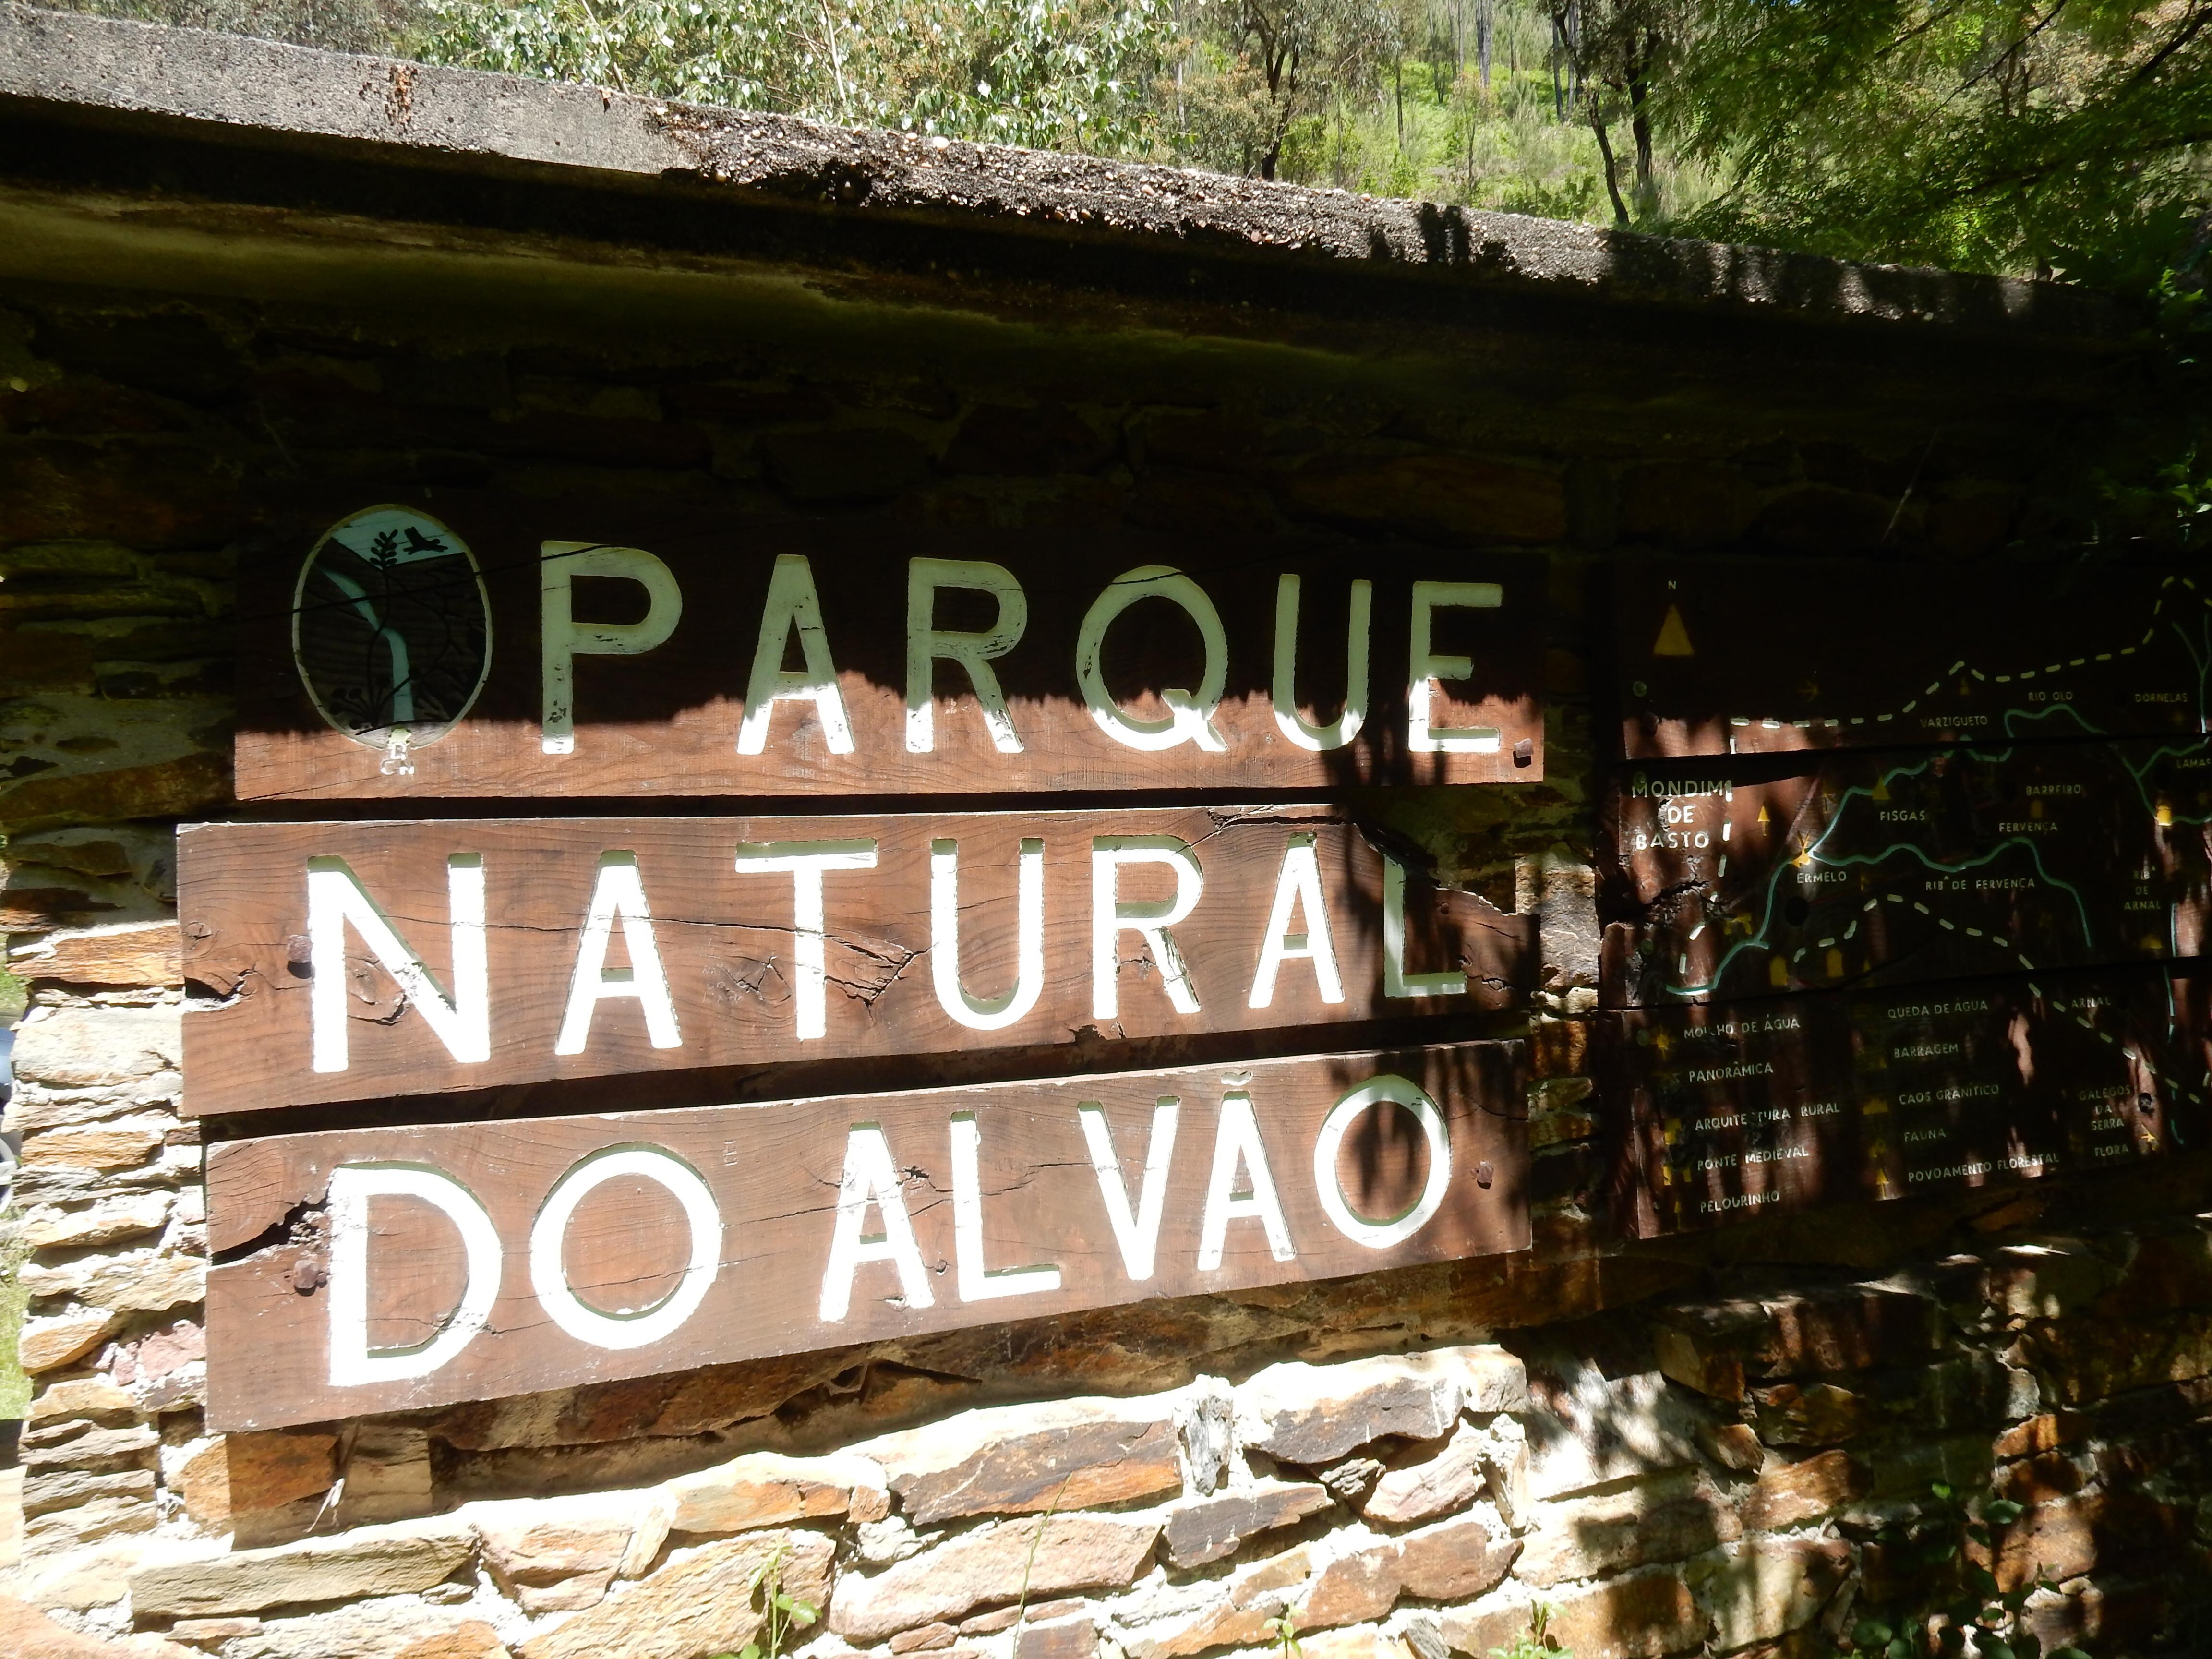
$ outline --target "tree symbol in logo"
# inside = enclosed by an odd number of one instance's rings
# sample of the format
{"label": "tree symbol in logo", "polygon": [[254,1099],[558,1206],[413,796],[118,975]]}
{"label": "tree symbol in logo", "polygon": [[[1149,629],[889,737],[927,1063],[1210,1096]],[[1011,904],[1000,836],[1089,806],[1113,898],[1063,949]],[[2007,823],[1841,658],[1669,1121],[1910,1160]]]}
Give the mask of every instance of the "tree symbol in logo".
{"label": "tree symbol in logo", "polygon": [[465,545],[444,526],[411,507],[381,507],[358,513],[334,527],[319,543],[301,574],[295,608],[295,650],[300,672],[325,720],[349,736],[404,755],[407,746],[433,741],[464,714],[481,686],[489,658],[489,617],[477,567]]}

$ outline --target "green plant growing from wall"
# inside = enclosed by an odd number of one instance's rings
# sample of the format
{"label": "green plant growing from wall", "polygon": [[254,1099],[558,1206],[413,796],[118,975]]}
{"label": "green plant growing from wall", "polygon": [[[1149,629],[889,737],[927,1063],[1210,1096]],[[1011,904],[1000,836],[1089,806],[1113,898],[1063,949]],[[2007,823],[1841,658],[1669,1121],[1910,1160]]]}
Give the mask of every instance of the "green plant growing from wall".
{"label": "green plant growing from wall", "polygon": [[1539,1603],[1531,1607],[1528,1628],[1508,1645],[1492,1650],[1490,1659],[1573,1659],[1572,1650],[1560,1646],[1548,1631],[1553,1610],[1547,1604]]}
{"label": "green plant growing from wall", "polygon": [[1301,1650],[1297,1636],[1297,1626],[1292,1613],[1286,1608],[1283,1613],[1265,1621],[1264,1629],[1267,1632],[1269,1643],[1278,1659],[1299,1659]]}
{"label": "green plant growing from wall", "polygon": [[1876,1534],[1894,1571],[1925,1589],[1857,1620],[1851,1644],[1858,1654],[1886,1659],[1923,1659],[1933,1635],[1935,1652],[1948,1659],[2087,1659],[2082,1650],[2068,1645],[2045,1654],[2039,1639],[2021,1623],[2026,1603],[2037,1590],[2058,1589],[2040,1565],[2031,1580],[2006,1591],[1992,1571],[1971,1557],[1966,1546],[1978,1544],[1993,1564],[2001,1558],[2004,1532],[2024,1515],[2023,1504],[1992,1494],[1981,1499],[1977,1514],[1951,1485],[1931,1484],[1931,1498],[1911,1520],[1893,1522]]}
{"label": "green plant growing from wall", "polygon": [[788,1548],[779,1541],[755,1572],[747,1588],[749,1599],[763,1617],[756,1636],[738,1653],[716,1656],[716,1659],[781,1659],[792,1631],[812,1625],[819,1615],[817,1607],[791,1595],[784,1585],[784,1573],[788,1558]]}

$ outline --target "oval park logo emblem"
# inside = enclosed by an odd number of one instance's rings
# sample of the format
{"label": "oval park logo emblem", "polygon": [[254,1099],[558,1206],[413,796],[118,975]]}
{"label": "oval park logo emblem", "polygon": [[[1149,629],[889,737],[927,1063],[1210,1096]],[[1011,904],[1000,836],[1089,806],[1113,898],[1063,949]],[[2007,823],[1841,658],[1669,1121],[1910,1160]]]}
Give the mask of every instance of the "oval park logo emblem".
{"label": "oval park logo emblem", "polygon": [[436,741],[467,713],[485,683],[491,657],[489,603],[474,557],[462,539],[439,520],[415,508],[385,504],[354,514],[324,533],[302,567],[294,600],[293,649],[300,676],[323,718],[337,731],[397,757],[387,771],[404,771],[407,750]]}

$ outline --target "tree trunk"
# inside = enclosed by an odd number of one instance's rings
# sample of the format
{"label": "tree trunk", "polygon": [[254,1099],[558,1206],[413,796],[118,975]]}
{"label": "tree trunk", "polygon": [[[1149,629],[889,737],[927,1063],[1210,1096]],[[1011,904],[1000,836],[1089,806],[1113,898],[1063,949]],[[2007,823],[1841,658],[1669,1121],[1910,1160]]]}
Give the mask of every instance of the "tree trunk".
{"label": "tree trunk", "polygon": [[1279,52],[1263,46],[1262,65],[1273,108],[1269,135],[1259,161],[1256,175],[1264,179],[1274,180],[1290,118],[1291,104],[1296,92],[1297,64],[1295,47],[1285,46]]}
{"label": "tree trunk", "polygon": [[1397,149],[1402,154],[1405,144],[1404,99],[1403,92],[1402,59],[1394,64],[1394,82]]}
{"label": "tree trunk", "polygon": [[1636,156],[1636,185],[1638,198],[1647,211],[1656,207],[1656,196],[1651,127],[1644,104],[1645,87],[1641,82],[1631,83],[1632,114],[1631,123]]}
{"label": "tree trunk", "polygon": [[1480,85],[1486,95],[1492,90],[1492,12],[1493,0],[1475,0],[1474,23],[1477,57]]}
{"label": "tree trunk", "polygon": [[1656,32],[1646,33],[1638,58],[1632,64],[1628,83],[1632,128],[1636,155],[1636,189],[1639,207],[1646,215],[1656,214],[1659,204],[1654,160],[1653,137],[1648,104],[1650,76],[1661,45]]}
{"label": "tree trunk", "polygon": [[1559,15],[1553,13],[1553,42],[1551,56],[1551,72],[1555,108],[1555,120],[1561,125],[1566,124],[1565,106],[1561,74],[1563,59],[1565,54],[1565,33]]}
{"label": "tree trunk", "polygon": [[1610,143],[1607,125],[1600,113],[1594,99],[1591,105],[1589,121],[1601,152],[1606,185],[1620,227],[1626,228],[1631,223],[1631,215],[1618,185],[1616,160]]}
{"label": "tree trunk", "polygon": [[1583,68],[1580,59],[1580,33],[1581,14],[1580,0],[1567,0],[1563,38],[1569,76],[1567,95],[1570,107],[1579,106],[1583,88]]}

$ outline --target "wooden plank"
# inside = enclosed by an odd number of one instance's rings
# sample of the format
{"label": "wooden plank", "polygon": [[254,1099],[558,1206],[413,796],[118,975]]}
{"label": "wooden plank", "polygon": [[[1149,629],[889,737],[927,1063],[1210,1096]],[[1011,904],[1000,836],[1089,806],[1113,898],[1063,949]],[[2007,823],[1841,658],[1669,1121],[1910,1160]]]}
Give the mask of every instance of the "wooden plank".
{"label": "wooden plank", "polygon": [[[359,504],[322,496],[241,571],[236,789],[240,799],[415,800],[428,797],[851,796],[1179,788],[1315,790],[1355,785],[1534,781],[1541,778],[1546,563],[1534,556],[1373,547],[1329,536],[1163,537],[1119,528],[1024,532],[842,520],[731,520],[692,506],[525,498],[443,489],[362,514]],[[1285,578],[1297,578],[1291,698],[1313,727],[1334,727],[1346,694],[1356,583],[1365,604],[1366,720],[1340,748],[1286,733],[1276,707],[1279,611]],[[917,720],[908,711],[909,647],[938,641]],[[1097,664],[1097,693],[1118,714],[1088,703],[1078,659]],[[1004,696],[1003,720],[986,708],[972,665]],[[1428,707],[1428,739],[1417,729],[1409,697],[1417,684]],[[384,752],[397,725],[411,733],[404,757]],[[1170,690],[1211,715],[1177,717]],[[1085,646],[1086,617],[1100,625],[1096,650]]]}
{"label": "wooden plank", "polygon": [[[1466,1044],[895,1094],[467,1126],[381,1128],[233,1142],[210,1150],[210,1419],[216,1429],[244,1430],[433,1406],[1161,1297],[1239,1290],[1520,1249],[1528,1246],[1524,1043]],[[395,1173],[443,1197],[346,1195]],[[481,1236],[473,1269],[459,1214]]]}
{"label": "wooden plank", "polygon": [[2212,1032],[2212,979],[2154,969],[2053,975],[1878,993],[1839,994],[1600,1015],[1593,1060],[1606,1113],[1613,1208],[1632,1231],[1646,1237],[1843,1201],[1889,1200],[2072,1171],[2120,1167],[2203,1143],[2212,1088],[2206,1039]]}
{"label": "wooden plank", "polygon": [[[180,903],[191,979],[226,999],[185,1020],[186,1110],[202,1114],[649,1073],[697,1073],[870,1055],[927,1057],[987,1048],[1105,1055],[1140,1040],[1401,1019],[1443,1021],[1524,1000],[1534,963],[1533,921],[1407,874],[1401,946],[1393,958],[1385,855],[1342,810],[1212,806],[1057,812],[740,818],[594,818],[194,826],[179,833]],[[1100,929],[1117,909],[1162,915],[1181,895],[1185,920]],[[402,991],[403,947],[420,956],[434,982]],[[585,950],[595,903],[607,919],[599,950]],[[1164,972],[1163,943],[1181,957],[1182,978]],[[657,1024],[651,991],[663,983],[667,1002]],[[1018,987],[1028,1001],[991,1012]]]}
{"label": "wooden plank", "polygon": [[2202,956],[2212,937],[2212,859],[2203,827],[2212,817],[2212,743],[2197,739],[1680,761],[1622,769],[1609,792],[1602,836],[1618,900],[1632,915],[1609,927],[1602,992],[1613,1006],[1640,1006]]}
{"label": "wooden plank", "polygon": [[1650,558],[1625,562],[1611,571],[1613,662],[1620,692],[1621,753],[1632,759],[1966,742],[2042,743],[2202,732],[2208,713],[2201,663],[2212,657],[2212,593],[2183,571],[2109,563],[1910,565],[1849,561]]}

